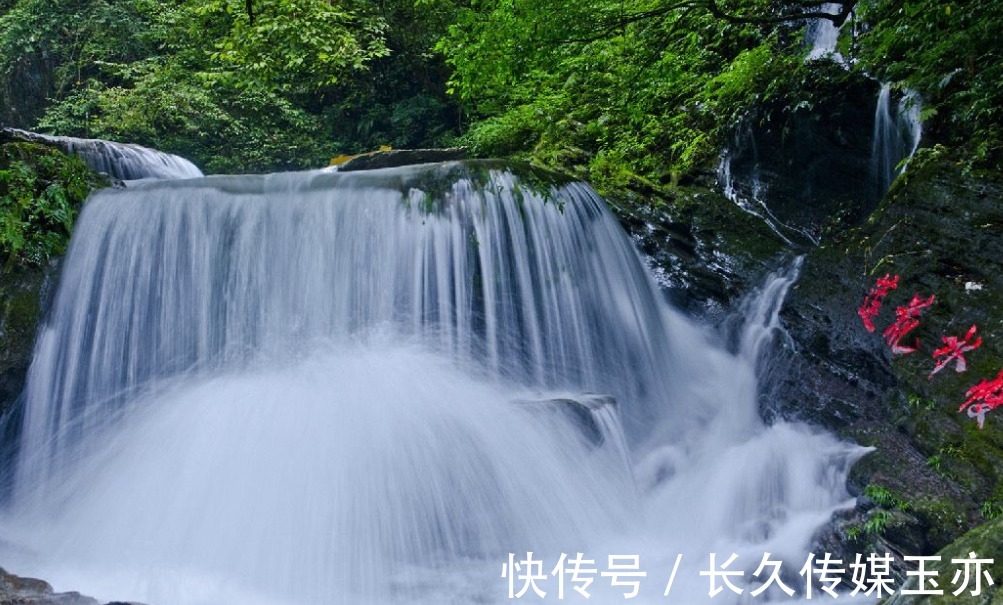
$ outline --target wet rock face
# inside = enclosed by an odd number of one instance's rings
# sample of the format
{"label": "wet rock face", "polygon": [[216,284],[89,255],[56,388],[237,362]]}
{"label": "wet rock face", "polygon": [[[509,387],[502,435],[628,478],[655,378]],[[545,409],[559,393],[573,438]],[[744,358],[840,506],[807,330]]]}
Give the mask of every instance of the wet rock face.
{"label": "wet rock face", "polygon": [[38,579],[21,577],[11,574],[0,568],[0,605],[99,605],[98,601],[75,592],[56,593],[48,583]]}
{"label": "wet rock face", "polygon": [[710,318],[720,318],[739,297],[761,281],[776,265],[779,258],[789,252],[787,244],[759,219],[744,212],[722,195],[709,189],[695,187],[678,190],[676,198],[669,204],[650,206],[638,204],[611,204],[639,249],[647,258],[651,272],[676,307],[695,315]]}
{"label": "wet rock face", "polygon": [[818,62],[817,82],[796,94],[810,97],[796,108],[782,107],[775,109],[765,106],[762,115],[753,118],[752,125],[738,131],[728,149],[729,168],[737,196],[746,200],[761,200],[792,239],[804,239],[798,236],[803,232],[816,241],[828,233],[863,221],[876,206],[883,192],[878,191],[871,176],[871,159],[875,105],[879,88],[876,82],[848,73],[835,63]]}
{"label": "wet rock face", "polygon": [[[998,174],[964,174],[943,151],[931,151],[917,158],[865,224],[835,236],[812,252],[781,313],[795,347],[782,353],[779,382],[765,414],[819,424],[857,442],[878,448],[854,468],[850,486],[859,494],[876,485],[894,495],[895,506],[887,503],[846,522],[848,528],[868,526],[875,536],[908,555],[932,554],[985,518],[1003,499],[1003,416],[990,412],[984,431],[958,410],[968,388],[1003,370],[1003,244],[1003,181]],[[907,304],[914,294],[937,297],[904,342],[912,346],[919,339],[918,351],[893,357],[881,334],[895,320],[895,308]],[[982,347],[967,354],[968,372],[956,373],[953,365],[929,379],[935,363],[932,353],[947,335],[961,337],[974,323],[983,339]],[[869,288],[884,274],[900,275],[900,286],[886,297],[873,334],[866,331],[856,312]],[[886,518],[872,522],[881,510]]]}
{"label": "wet rock face", "polygon": [[[33,578],[21,577],[10,573],[0,567],[0,605],[100,605],[100,601],[76,592],[55,592],[52,586],[45,581]],[[135,602],[114,601],[105,605],[143,605]]]}
{"label": "wet rock face", "polygon": [[[991,603],[999,603],[1003,594],[999,589],[1003,582],[1003,568],[1000,564],[1003,559],[1003,518],[994,520],[971,531],[947,547],[937,553],[941,560],[926,564],[924,569],[936,572],[934,578],[943,590],[943,595],[903,595],[899,593],[886,601],[886,605],[983,605]],[[952,583],[955,572],[965,567],[952,561],[972,558],[970,553],[975,553],[978,559],[990,559],[994,562],[981,568],[988,571],[993,582],[991,586],[983,575],[980,579],[980,594],[972,595],[976,590],[974,568],[972,566],[967,588],[958,595],[952,594],[960,588],[961,577],[957,586]],[[904,587],[915,591],[919,588],[916,579],[910,579]],[[925,589],[933,588],[927,583]]]}
{"label": "wet rock face", "polygon": [[54,291],[58,264],[54,261],[45,267],[16,267],[5,273],[0,274],[0,341],[3,345],[0,349],[0,418],[4,415],[21,393],[31,359],[37,327]]}

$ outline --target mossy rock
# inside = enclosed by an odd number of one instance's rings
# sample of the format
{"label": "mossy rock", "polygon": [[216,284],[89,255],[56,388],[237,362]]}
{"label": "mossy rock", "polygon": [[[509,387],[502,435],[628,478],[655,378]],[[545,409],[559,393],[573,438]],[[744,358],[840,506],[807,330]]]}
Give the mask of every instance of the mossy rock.
{"label": "mossy rock", "polygon": [[[908,512],[922,523],[926,534],[923,554],[931,554],[983,520],[982,509],[987,502],[1003,501],[1003,418],[989,414],[984,431],[958,410],[968,388],[1003,369],[1003,272],[999,271],[1003,250],[1003,178],[998,174],[965,172],[948,151],[940,148],[921,152],[864,224],[835,236],[808,256],[801,279],[793,288],[781,315],[797,347],[787,359],[787,381],[772,410],[778,416],[812,422],[876,449],[854,469],[850,481],[857,485],[878,484],[887,486],[912,504]],[[914,294],[936,297],[936,303],[921,316],[919,327],[909,334],[906,344],[920,343],[915,353],[893,357],[880,332],[894,321],[895,307],[907,304]],[[977,325],[984,345],[967,354],[968,372],[956,373],[952,365],[930,378],[935,362],[932,353],[944,335],[962,337],[972,324]],[[900,275],[900,288],[889,293],[875,322],[876,333],[866,331],[856,311],[875,280],[886,273]]]}
{"label": "mossy rock", "polygon": [[869,174],[872,154],[874,106],[878,93],[878,83],[832,61],[814,61],[810,68],[798,69],[762,102],[757,107],[748,127],[737,132],[729,146],[731,159],[729,167],[737,194],[743,198],[761,200],[787,237],[797,242],[824,239],[864,220],[876,208],[881,196]]}
{"label": "mossy rock", "polygon": [[789,246],[759,218],[743,211],[722,195],[708,187],[677,187],[669,197],[645,204],[635,199],[611,199],[611,206],[642,252],[650,259],[652,271],[672,301],[677,307],[696,315],[721,317],[741,295],[760,283],[768,272],[775,269],[782,258],[792,255]]}
{"label": "mossy rock", "polygon": [[[999,589],[1003,581],[1003,529],[1003,518],[999,518],[975,528],[936,553],[940,560],[926,564],[924,569],[938,572],[935,578],[943,591],[944,595],[907,595],[897,594],[883,602],[888,605],[1003,605],[1003,592]],[[974,588],[974,578],[970,578],[969,588],[957,596],[952,593],[961,586],[952,585],[954,574],[960,566],[952,561],[970,558],[972,552],[980,559],[992,559],[994,563],[983,568],[989,571],[993,584],[989,585],[983,576],[981,580],[981,595],[971,595]],[[917,586],[915,579],[911,579],[902,587],[916,590]]]}
{"label": "mossy rock", "polygon": [[28,142],[15,141],[0,145],[0,415],[4,414],[21,392],[34,345],[34,340],[47,298],[55,281],[55,264],[52,259],[65,250],[79,209],[92,190],[109,185],[108,179],[87,168],[80,159],[49,146]]}

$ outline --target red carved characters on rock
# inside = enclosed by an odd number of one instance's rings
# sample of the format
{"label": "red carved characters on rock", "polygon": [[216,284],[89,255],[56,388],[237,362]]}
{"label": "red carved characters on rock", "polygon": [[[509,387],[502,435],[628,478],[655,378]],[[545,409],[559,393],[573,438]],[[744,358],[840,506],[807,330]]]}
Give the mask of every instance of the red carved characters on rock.
{"label": "red carved characters on rock", "polygon": [[884,297],[892,290],[897,289],[899,281],[899,275],[891,276],[887,274],[883,277],[878,279],[874,287],[869,291],[860,307],[858,309],[858,313],[866,329],[870,332],[875,332],[875,327],[872,321],[879,313]]}
{"label": "red carved characters on rock", "polygon": [[911,353],[919,346],[918,338],[914,347],[903,345],[901,341],[909,332],[919,325],[919,318],[923,311],[934,303],[935,296],[931,295],[928,299],[922,299],[917,293],[913,297],[908,305],[897,308],[895,312],[896,316],[896,321],[883,332],[886,341],[890,347],[893,355]]}
{"label": "red carved characters on rock", "polygon": [[[908,305],[896,307],[894,322],[883,330],[882,334],[893,355],[901,355],[915,352],[920,346],[919,340],[915,338],[913,347],[902,342],[906,336],[920,324],[920,317],[926,309],[935,303],[935,295],[924,298],[915,292]],[[953,361],[957,373],[966,372],[968,363],[965,354],[980,348],[984,340],[977,334],[978,328],[973,324],[963,337],[951,336],[941,336],[943,345],[931,353],[936,365],[928,376],[929,380]],[[986,413],[1003,405],[1003,370],[992,380],[984,380],[966,391],[967,400],[959,407],[959,412],[967,411],[968,416],[977,420],[979,428],[983,429]],[[885,297],[899,286],[899,276],[887,274],[878,280],[869,291],[857,312],[867,330],[872,333],[876,329],[873,321],[879,313]]]}
{"label": "red carved characters on rock", "polygon": [[967,399],[959,408],[959,412],[967,410],[969,418],[976,418],[980,429],[983,428],[985,413],[1003,405],[1003,369],[999,374],[991,381],[983,380],[978,384],[970,388],[966,393]]}
{"label": "red carved characters on rock", "polygon": [[963,339],[952,336],[942,337],[944,346],[932,352],[934,358],[941,358],[936,364],[928,378],[932,378],[935,374],[948,365],[951,360],[956,360],[955,371],[959,373],[967,371],[967,362],[963,354],[976,349],[982,345],[982,337],[974,338],[978,327],[973,324]]}

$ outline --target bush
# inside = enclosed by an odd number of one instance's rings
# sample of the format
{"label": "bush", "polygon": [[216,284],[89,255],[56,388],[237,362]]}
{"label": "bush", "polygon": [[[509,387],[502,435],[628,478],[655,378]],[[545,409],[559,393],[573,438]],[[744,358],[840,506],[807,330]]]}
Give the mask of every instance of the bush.
{"label": "bush", "polygon": [[64,253],[78,210],[92,189],[108,185],[107,180],[85,166],[80,159],[46,146],[28,143],[10,143],[0,146],[0,262],[5,273],[15,264],[39,266],[46,262],[50,257]]}

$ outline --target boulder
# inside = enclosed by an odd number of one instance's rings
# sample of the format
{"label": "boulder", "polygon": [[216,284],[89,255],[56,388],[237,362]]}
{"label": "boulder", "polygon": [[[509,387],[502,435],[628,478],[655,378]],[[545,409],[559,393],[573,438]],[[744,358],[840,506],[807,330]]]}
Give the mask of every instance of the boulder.
{"label": "boulder", "polygon": [[672,198],[665,203],[649,204],[611,200],[611,206],[648,262],[650,270],[675,306],[691,314],[708,318],[720,318],[740,296],[761,282],[764,277],[778,265],[781,258],[790,253],[790,246],[759,219],[743,211],[731,201],[709,187],[678,187]]}
{"label": "boulder", "polygon": [[877,82],[846,70],[836,62],[818,61],[808,70],[802,70],[789,85],[791,89],[760,106],[737,131],[723,158],[734,196],[742,199],[757,211],[769,215],[779,230],[795,243],[810,244],[864,220],[878,204],[883,193],[872,171],[872,149],[875,109],[879,93]]}
{"label": "boulder", "polygon": [[345,161],[337,165],[338,171],[342,172],[378,169],[417,164],[453,161],[466,159],[468,155],[466,148],[459,147],[457,148],[429,149],[398,149],[384,150],[352,156]]}
{"label": "boulder", "polygon": [[56,593],[48,583],[39,579],[21,577],[11,574],[0,568],[0,605],[99,605],[98,601],[75,592],[68,592]]}
{"label": "boulder", "polygon": [[[885,601],[885,605],[986,605],[1003,603],[1003,593],[999,590],[1003,582],[1003,547],[1003,517],[975,528],[936,553],[941,559],[924,564],[924,570],[936,572],[934,578],[942,591],[943,595],[902,595],[901,591]],[[990,559],[993,563],[985,564],[980,568],[988,572],[992,580],[991,586],[984,576],[980,577],[980,594],[972,594],[976,589],[974,573],[970,573],[968,587],[957,595],[952,594],[961,588],[959,576],[959,584],[953,584],[954,574],[960,569],[963,574],[964,564],[954,562],[972,558],[973,553],[977,559]],[[909,578],[903,587],[912,590],[919,589],[917,578]],[[932,589],[931,585],[927,583],[924,589]],[[974,572],[974,566],[969,569]]]}
{"label": "boulder", "polygon": [[615,414],[619,414],[616,400],[612,396],[587,393],[570,398],[557,398],[541,400],[518,400],[515,404],[537,410],[543,413],[558,416],[569,420],[580,429],[584,438],[594,449],[603,445],[606,439],[605,433],[597,419],[597,412],[605,408]]}

